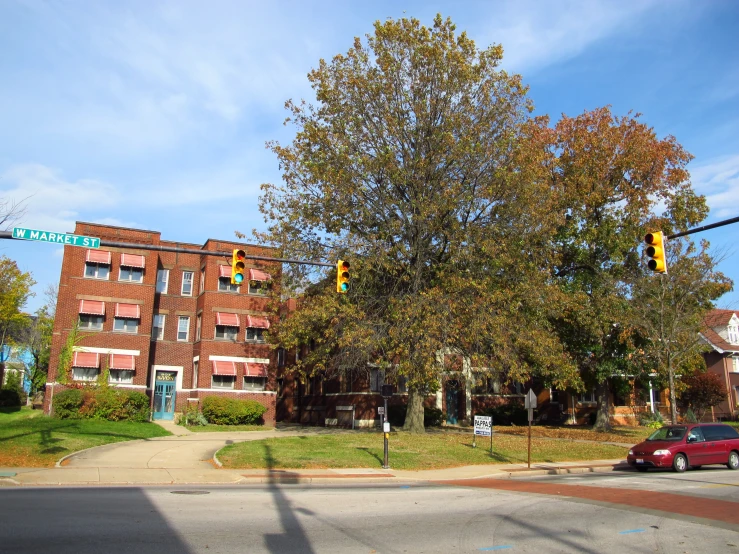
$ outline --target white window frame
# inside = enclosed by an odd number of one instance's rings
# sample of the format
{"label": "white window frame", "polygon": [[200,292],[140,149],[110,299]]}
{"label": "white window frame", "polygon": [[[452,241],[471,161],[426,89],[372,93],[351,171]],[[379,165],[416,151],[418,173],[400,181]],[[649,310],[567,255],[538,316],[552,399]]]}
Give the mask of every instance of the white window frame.
{"label": "white window frame", "polygon": [[[220,375],[212,375],[212,379],[211,386],[212,389],[218,389],[233,390],[235,387],[236,376]],[[216,383],[217,380],[221,381],[222,379],[223,382]],[[230,381],[230,386],[225,382]]]}
{"label": "white window frame", "polygon": [[202,325],[202,319],[201,314],[198,314],[196,318],[196,335],[195,339],[196,341],[200,341],[201,339]]}
{"label": "white window frame", "polygon": [[266,377],[256,377],[244,376],[243,381],[243,390],[258,391],[262,391],[266,390]]}
{"label": "white window frame", "polygon": [[109,372],[109,383],[120,384],[132,384],[133,382],[134,371],[130,370],[122,370],[111,369]]}
{"label": "white window frame", "polygon": [[[189,342],[189,334],[190,316],[178,316],[177,341],[182,342]],[[185,332],[184,338],[181,338],[182,329],[183,325],[183,321],[186,322],[184,326],[185,327],[184,334]]]}
{"label": "white window frame", "polygon": [[739,344],[739,327],[736,325],[728,325],[728,342],[732,344]]}
{"label": "white window frame", "polygon": [[585,393],[581,393],[579,400],[580,404],[593,404],[597,403],[595,388],[590,391],[586,391]]}
{"label": "white window frame", "polygon": [[205,282],[205,270],[204,266],[201,270],[200,275],[199,292],[202,293],[204,292]]}
{"label": "white window frame", "polygon": [[166,294],[168,291],[169,273],[169,269],[157,269],[157,279],[155,292],[161,294]]}
{"label": "white window frame", "polygon": [[[214,340],[234,341],[238,340],[238,336],[239,328],[234,326],[216,325],[214,333]],[[223,329],[222,334],[225,336],[219,336],[219,328]],[[231,329],[233,331],[228,332],[227,329]]]}
{"label": "white window frame", "polygon": [[[110,264],[105,263],[93,262],[85,262],[84,278],[93,279],[105,280],[109,280],[110,276]],[[100,276],[100,271],[101,267],[106,267],[106,272],[104,276]],[[94,268],[94,275],[88,275],[88,268]]]}
{"label": "white window frame", "polygon": [[197,389],[198,387],[199,362],[199,360],[193,360],[193,366],[192,387],[193,389]]}
{"label": "white window frame", "polygon": [[221,292],[236,293],[240,293],[240,286],[235,284],[231,283],[230,277],[219,277],[218,282],[218,291]]}
{"label": "white window frame", "polygon": [[[194,271],[183,271],[182,274],[181,295],[184,296],[191,297],[193,293],[194,275]],[[186,291],[186,283],[189,283],[189,287]],[[189,275],[189,279],[185,276]]]}
{"label": "white window frame", "polygon": [[[137,318],[129,318],[115,317],[114,319],[113,332],[132,334],[138,334],[138,328],[140,324],[140,320]],[[121,329],[116,328],[118,320],[123,322],[123,328]],[[135,322],[135,330],[129,330],[132,324],[129,322]]]}
{"label": "white window frame", "polygon": [[732,372],[739,373],[739,356],[734,356],[730,359],[732,359]]}
{"label": "white window frame", "polygon": [[[152,340],[156,340],[159,341],[164,339],[164,333],[166,321],[166,314],[154,314],[152,321]],[[159,319],[161,325],[156,324]],[[154,332],[158,329],[158,332]]]}
{"label": "white window frame", "polygon": [[[264,333],[265,329],[261,328],[253,327],[247,327],[246,330],[245,339],[247,342],[258,343],[263,343],[267,340],[264,337]],[[249,337],[250,333],[253,335],[251,338]]]}
{"label": "white window frame", "polygon": [[[126,266],[120,266],[119,272],[119,276],[118,281],[124,282],[139,283],[143,282],[144,269],[142,268]],[[124,279],[124,270],[128,274]],[[138,272],[139,277],[138,279],[134,279]]]}
{"label": "white window frame", "polygon": [[[100,331],[103,329],[104,319],[104,315],[86,314],[79,314],[78,324],[79,328],[88,331]],[[95,325],[92,325],[92,319],[95,319]],[[83,324],[83,319],[84,319],[87,324]]]}
{"label": "white window frame", "polygon": [[82,381],[89,382],[97,380],[97,378],[100,372],[99,368],[81,367],[72,367],[72,379],[76,381]]}

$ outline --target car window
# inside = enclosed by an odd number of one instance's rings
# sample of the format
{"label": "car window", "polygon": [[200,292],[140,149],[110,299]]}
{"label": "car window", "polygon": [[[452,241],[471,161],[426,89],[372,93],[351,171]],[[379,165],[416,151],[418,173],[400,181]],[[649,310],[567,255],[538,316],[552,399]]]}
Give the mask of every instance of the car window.
{"label": "car window", "polygon": [[702,427],[706,440],[720,440],[734,438],[739,438],[739,434],[737,434],[736,430],[729,426],[725,425],[710,425]]}
{"label": "car window", "polygon": [[687,428],[685,427],[662,427],[656,431],[647,439],[648,441],[665,440],[673,440],[677,441],[682,439],[685,435]]}
{"label": "car window", "polygon": [[701,442],[705,440],[701,428],[695,427],[690,430],[688,434],[688,442]]}

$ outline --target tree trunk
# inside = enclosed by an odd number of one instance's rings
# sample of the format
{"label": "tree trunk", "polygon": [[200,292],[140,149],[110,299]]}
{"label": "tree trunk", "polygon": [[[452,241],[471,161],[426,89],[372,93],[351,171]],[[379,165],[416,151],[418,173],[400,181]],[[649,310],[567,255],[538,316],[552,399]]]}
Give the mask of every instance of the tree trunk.
{"label": "tree trunk", "polygon": [[425,397],[424,391],[414,388],[409,388],[408,393],[408,405],[403,430],[412,433],[425,433],[424,420],[424,413],[423,404]]}
{"label": "tree trunk", "polygon": [[592,430],[608,432],[612,430],[612,427],[610,421],[610,414],[608,382],[604,379],[603,381],[599,382],[596,388],[597,402],[597,411],[595,424]]}

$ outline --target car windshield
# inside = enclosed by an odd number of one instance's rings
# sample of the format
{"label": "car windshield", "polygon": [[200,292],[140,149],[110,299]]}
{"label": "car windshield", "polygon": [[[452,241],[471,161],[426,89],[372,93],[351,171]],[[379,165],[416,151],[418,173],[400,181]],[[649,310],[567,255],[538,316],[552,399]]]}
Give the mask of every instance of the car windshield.
{"label": "car windshield", "polygon": [[669,440],[680,440],[684,437],[688,427],[662,427],[653,433],[646,441]]}

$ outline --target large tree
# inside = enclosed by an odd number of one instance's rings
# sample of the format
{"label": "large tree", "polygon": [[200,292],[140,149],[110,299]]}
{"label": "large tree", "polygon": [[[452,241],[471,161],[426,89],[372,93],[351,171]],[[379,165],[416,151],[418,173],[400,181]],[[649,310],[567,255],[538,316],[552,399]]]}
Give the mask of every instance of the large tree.
{"label": "large tree", "polygon": [[[29,316],[22,311],[28,298],[32,295],[31,288],[35,283],[30,273],[25,273],[20,270],[16,262],[4,256],[0,256],[0,352],[4,349],[6,344],[18,336],[21,330],[29,324]],[[0,369],[0,383],[2,382],[3,374],[2,366]]]}
{"label": "large tree", "polygon": [[[669,385],[671,420],[673,424],[677,423],[676,375],[689,376],[697,370],[706,369],[702,353],[706,347],[699,337],[706,313],[714,307],[714,302],[733,287],[732,281],[715,269],[719,260],[709,253],[707,241],[701,241],[699,249],[692,241],[685,238],[666,241],[668,270],[666,274],[655,274],[642,270],[641,277],[634,282],[632,301],[634,305],[635,322],[640,328],[643,335],[649,339],[644,346],[644,355],[652,360],[655,370],[665,377]],[[669,232],[668,222],[662,222],[664,231]]]}
{"label": "large tree", "polygon": [[530,104],[520,77],[497,69],[503,53],[499,45],[480,50],[464,33],[457,34],[451,21],[437,16],[431,29],[414,19],[378,21],[364,43],[359,37],[346,54],[321,63],[308,75],[318,103],[286,103],[297,134],[291,145],[271,144],[283,172],[283,183],[264,185],[260,206],[270,226],[260,239],[281,246],[285,256],[328,260],[347,259],[352,263],[353,281],[348,295],[336,295],[329,280],[305,290],[309,270],[294,266],[287,272],[284,292],[301,289],[307,293],[295,313],[271,330],[272,341],[288,347],[312,340],[315,347],[303,364],[329,372],[366,368],[372,362],[405,377],[410,395],[406,430],[423,431],[423,399],[439,385],[439,352],[455,351],[475,358],[479,366],[499,368],[521,380],[536,372],[561,385],[577,378],[550,325],[555,308],[544,248],[556,222],[552,216],[550,183],[539,176],[543,151],[520,146],[541,130],[526,123]]}
{"label": "large tree", "polygon": [[[573,118],[564,115],[553,128],[541,133],[549,154],[546,164],[564,216],[553,245],[557,255],[553,273],[570,304],[558,318],[557,327],[568,350],[576,359],[586,381],[595,385],[598,403],[597,428],[610,428],[607,381],[613,371],[614,329],[619,328],[619,340],[627,342],[635,329],[633,308],[630,298],[631,284],[640,273],[638,247],[660,204],[665,207],[664,218],[674,228],[683,229],[702,220],[708,211],[703,197],[695,194],[691,187],[686,166],[691,157],[673,137],[661,138],[637,116],[614,117],[609,108],[600,108]],[[547,126],[547,119],[540,119],[540,125]]]}

